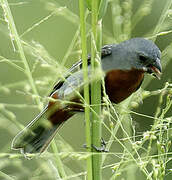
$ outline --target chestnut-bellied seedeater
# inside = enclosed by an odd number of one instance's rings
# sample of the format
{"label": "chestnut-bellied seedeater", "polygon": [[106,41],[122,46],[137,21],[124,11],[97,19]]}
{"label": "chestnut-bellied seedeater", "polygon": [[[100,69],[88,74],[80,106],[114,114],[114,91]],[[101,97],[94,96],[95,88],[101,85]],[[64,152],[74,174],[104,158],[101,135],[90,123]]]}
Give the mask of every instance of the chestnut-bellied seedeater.
{"label": "chestnut-bellied seedeater", "polygon": [[[110,100],[114,103],[119,103],[127,98],[141,86],[145,73],[152,74],[159,79],[162,70],[160,60],[161,53],[159,49],[152,41],[141,38],[134,38],[123,42],[119,44],[113,44],[104,46],[101,51],[101,67],[104,74],[105,90]],[[12,149],[20,149],[24,153],[40,153],[44,151],[48,146],[56,134],[58,130],[63,124],[66,121],[76,113],[82,111],[84,111],[84,107],[82,105],[82,98],[78,94],[83,94],[83,90],[84,82],[83,78],[82,61],[80,61],[73,65],[65,79],[58,82],[50,95],[52,99],[39,115],[35,119],[29,123],[27,127],[18,134],[14,139],[12,143]],[[88,73],[91,74],[90,56],[88,56]],[[63,101],[67,101],[72,103],[63,103]],[[89,79],[93,77],[89,75]]]}

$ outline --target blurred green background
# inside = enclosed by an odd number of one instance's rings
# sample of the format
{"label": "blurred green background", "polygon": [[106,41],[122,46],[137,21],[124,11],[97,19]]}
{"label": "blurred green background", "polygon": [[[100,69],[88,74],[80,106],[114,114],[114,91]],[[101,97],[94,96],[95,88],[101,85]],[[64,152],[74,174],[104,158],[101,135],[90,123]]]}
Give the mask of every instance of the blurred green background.
{"label": "blurred green background", "polygon": [[[52,89],[53,85],[60,75],[58,71],[58,64],[69,67],[80,58],[80,42],[78,34],[79,18],[78,1],[74,0],[27,0],[23,1],[13,0],[8,0],[18,33],[23,41],[31,46],[28,46],[23,44],[27,60],[33,72],[32,73],[41,98],[41,102],[46,103],[46,97]],[[5,21],[3,8],[0,8],[0,99],[0,180],[13,179],[21,180],[30,179],[34,180],[41,179],[58,179],[55,167],[55,158],[48,154],[44,156],[38,157],[30,161],[19,155],[19,152],[11,151],[11,141],[20,129],[16,126],[16,121],[23,125],[25,125],[37,115],[39,111],[37,106],[27,78],[24,73],[12,66],[9,61],[11,61],[23,68],[23,65],[20,59],[16,45],[9,30],[8,23]],[[166,0],[143,1],[137,0],[129,1],[125,0],[123,1],[111,0],[108,6],[107,11],[103,19],[103,44],[116,43],[132,37],[152,37],[155,28],[162,14],[166,4]],[[82,146],[85,142],[84,123],[83,115],[76,115],[62,127],[56,137],[56,141],[59,146],[59,150],[67,153],[61,157],[68,175],[81,173],[81,176],[69,177],[69,179],[85,179],[81,172],[85,172],[85,162],[74,155],[73,156],[68,152],[78,152],[85,151]],[[162,56],[163,72],[161,82],[149,76],[145,78],[142,88],[151,91],[163,88],[166,81],[171,83],[172,71],[172,33],[168,33],[157,37],[155,42],[162,51],[166,50]],[[159,95],[148,98],[134,110],[139,113],[154,116],[158,103]],[[133,120],[136,124],[137,133],[141,134],[152,127],[153,119],[136,115],[132,115]],[[172,13],[169,11],[160,29],[160,32],[168,31],[172,30]],[[132,178],[143,180],[146,178],[141,172],[135,170],[131,176],[124,175],[119,179],[135,180]],[[103,171],[103,175],[104,179],[110,179],[113,173],[112,169],[107,167]],[[118,158],[112,156],[108,158],[106,165],[117,162]],[[114,143],[109,152],[120,151],[120,146]],[[148,2],[144,6],[144,10],[139,12],[140,17],[134,15],[145,2]],[[165,178],[167,180],[171,180],[172,176],[169,170]],[[169,161],[167,165],[167,169],[172,169],[172,163]],[[171,117],[172,111],[170,109],[165,117]],[[70,50],[70,46],[75,37],[74,47]],[[132,6],[127,9],[126,3],[132,3]],[[116,24],[121,25],[122,29],[114,27]],[[104,131],[104,137],[106,140],[108,136]],[[51,61],[59,63],[53,66]],[[9,156],[13,153],[18,153],[16,156]],[[171,48],[166,48],[171,44]],[[162,104],[162,108],[166,105]],[[63,62],[66,58],[66,63]]]}

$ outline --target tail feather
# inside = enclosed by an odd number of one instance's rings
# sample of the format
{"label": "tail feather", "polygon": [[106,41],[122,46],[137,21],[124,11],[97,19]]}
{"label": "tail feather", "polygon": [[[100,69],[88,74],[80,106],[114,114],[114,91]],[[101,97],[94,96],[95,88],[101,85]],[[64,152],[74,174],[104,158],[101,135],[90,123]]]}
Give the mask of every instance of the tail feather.
{"label": "tail feather", "polygon": [[[22,153],[26,154],[27,153],[40,153],[44,151],[48,146],[55,135],[57,131],[62,125],[64,123],[58,115],[58,112],[56,112],[56,120],[57,120],[55,124],[51,122],[51,119],[48,119],[48,107],[46,107],[35,119],[18,134],[17,134],[12,143],[12,149],[20,149]],[[69,117],[68,113],[70,113],[66,111],[64,112],[68,115],[66,116]],[[57,123],[59,118],[59,123]]]}

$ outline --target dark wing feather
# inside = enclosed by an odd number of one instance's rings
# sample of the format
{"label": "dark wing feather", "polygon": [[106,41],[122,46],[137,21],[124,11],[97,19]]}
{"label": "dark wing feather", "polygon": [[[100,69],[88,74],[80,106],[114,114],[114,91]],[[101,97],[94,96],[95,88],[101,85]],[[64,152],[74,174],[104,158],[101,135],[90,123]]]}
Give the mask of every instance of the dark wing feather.
{"label": "dark wing feather", "polygon": [[[71,73],[73,73],[77,71],[82,68],[82,60],[79,60],[79,61],[72,65],[72,66],[69,70],[67,74],[68,74],[65,78],[69,77]],[[102,47],[101,52],[101,58],[103,58],[110,55],[112,52],[112,46],[114,45],[106,45]],[[53,90],[50,95],[50,96],[58,89],[63,85],[64,81],[65,80],[59,80],[55,86],[54,86]],[[92,64],[91,63],[91,56],[89,53],[88,58],[88,65]]]}

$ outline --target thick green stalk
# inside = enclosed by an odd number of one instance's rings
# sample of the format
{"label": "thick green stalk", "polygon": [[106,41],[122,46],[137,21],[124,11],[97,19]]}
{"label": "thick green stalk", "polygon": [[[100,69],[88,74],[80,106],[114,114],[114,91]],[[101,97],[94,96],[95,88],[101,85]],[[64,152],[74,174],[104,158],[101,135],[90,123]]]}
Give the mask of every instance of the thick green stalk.
{"label": "thick green stalk", "polygon": [[[38,96],[39,95],[34,82],[30,68],[26,58],[24,52],[20,37],[19,36],[15,25],[11,11],[7,0],[2,0],[1,3],[2,7],[4,11],[5,17],[8,23],[9,28],[11,32],[12,40],[14,39],[16,43],[17,47],[17,51],[19,52],[20,57],[23,62],[25,70],[26,71],[24,71],[28,79],[32,89],[33,93]],[[39,106],[39,109],[42,109],[42,103],[41,103],[39,98],[37,96],[36,101]]]}
{"label": "thick green stalk", "polygon": [[[100,119],[101,108],[100,103],[101,105],[101,81],[102,80],[98,79],[91,84],[91,103],[93,106],[93,111],[96,113],[92,113],[92,142],[94,146],[99,147],[101,146],[101,129],[102,123]],[[100,20],[100,25],[99,27],[98,20],[98,2],[97,0],[93,0],[92,3],[92,32],[91,51],[91,62],[92,72],[94,75],[97,70],[99,74],[100,65],[98,56],[100,57],[100,53],[101,41],[101,28],[97,28],[100,27],[101,27],[101,22]],[[101,165],[102,157],[101,153],[100,153],[93,155],[92,161],[93,167],[93,179],[96,180],[100,180],[102,179],[101,170]]]}
{"label": "thick green stalk", "polygon": [[[81,39],[82,55],[83,69],[84,81],[86,82],[84,86],[84,90],[85,108],[85,112],[86,130],[86,144],[88,148],[87,147],[87,151],[90,153],[91,152],[91,148],[90,148],[92,143],[91,142],[91,135],[90,118],[90,110],[89,103],[90,105],[89,94],[89,88],[88,83],[87,83],[89,79],[88,76],[88,71],[87,54],[87,47],[86,26],[85,17],[84,0],[79,0],[80,18],[80,25]],[[87,178],[88,180],[92,180],[92,156],[89,156],[87,159]]]}

